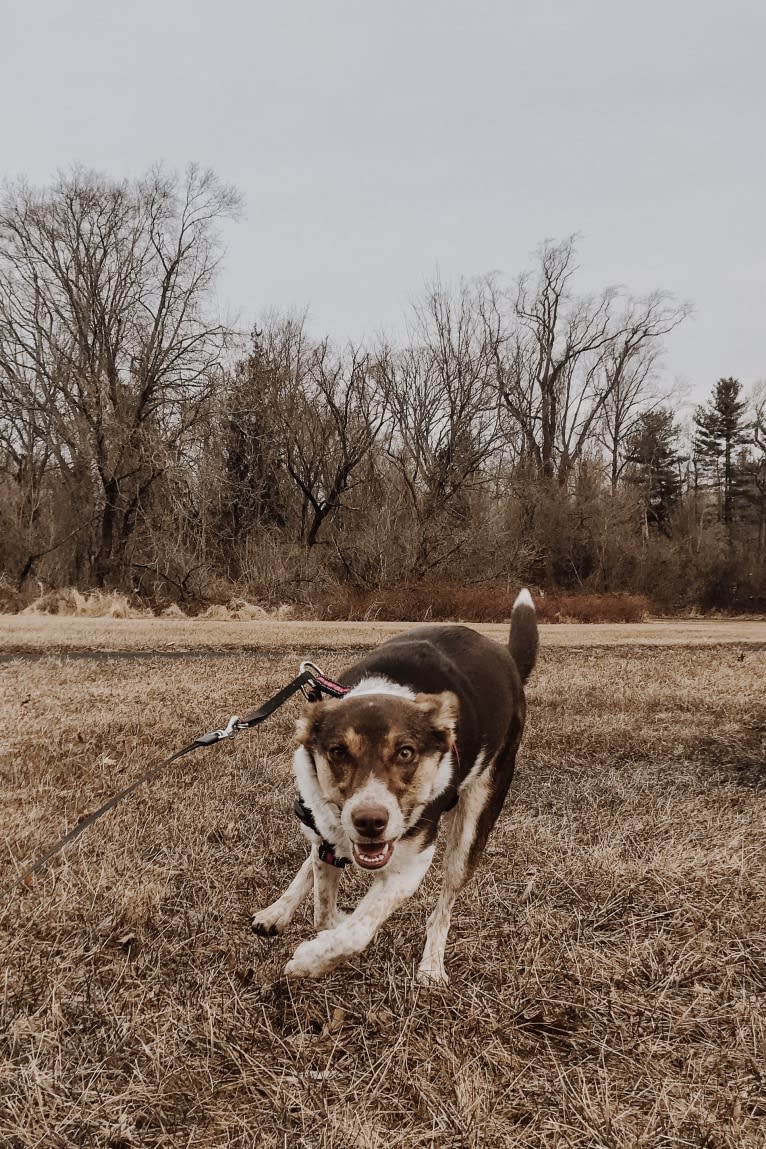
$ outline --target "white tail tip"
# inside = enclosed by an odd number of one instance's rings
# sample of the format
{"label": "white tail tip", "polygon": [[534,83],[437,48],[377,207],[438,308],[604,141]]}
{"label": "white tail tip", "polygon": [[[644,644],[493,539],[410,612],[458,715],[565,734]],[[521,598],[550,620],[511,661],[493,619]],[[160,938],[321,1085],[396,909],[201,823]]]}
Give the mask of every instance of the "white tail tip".
{"label": "white tail tip", "polygon": [[528,607],[534,610],[534,603],[531,595],[528,589],[524,588],[519,593],[514,603],[513,608],[514,612],[518,608],[523,606]]}

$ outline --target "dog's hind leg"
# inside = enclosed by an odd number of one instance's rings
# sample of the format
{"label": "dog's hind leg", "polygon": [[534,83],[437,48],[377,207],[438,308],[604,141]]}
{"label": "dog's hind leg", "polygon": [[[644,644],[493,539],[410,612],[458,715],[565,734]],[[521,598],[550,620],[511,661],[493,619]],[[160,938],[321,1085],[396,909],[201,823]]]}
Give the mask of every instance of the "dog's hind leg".
{"label": "dog's hind leg", "polygon": [[444,820],[449,822],[444,854],[442,888],[435,908],[428,919],[425,946],[416,979],[422,984],[448,984],[449,980],[444,964],[444,954],[454,903],[459,893],[471,877],[501,808],[511,780],[514,765],[511,759],[510,768],[501,769],[498,777],[497,768],[488,767],[462,790],[457,807]]}
{"label": "dog's hind leg", "polygon": [[312,846],[312,853],[306,859],[293,880],[279,899],[263,910],[255,914],[252,920],[252,930],[260,936],[272,936],[282,933],[291,920],[301,902],[310,892],[314,879],[314,864],[313,859],[316,849]]}

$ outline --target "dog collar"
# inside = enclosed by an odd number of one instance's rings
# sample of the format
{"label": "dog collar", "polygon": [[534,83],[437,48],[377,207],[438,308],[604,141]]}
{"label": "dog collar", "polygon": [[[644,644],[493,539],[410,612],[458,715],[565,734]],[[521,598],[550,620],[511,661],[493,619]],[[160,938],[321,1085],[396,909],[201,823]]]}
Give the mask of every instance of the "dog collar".
{"label": "dog collar", "polygon": [[320,836],[311,810],[300,797],[294,803],[294,812],[299,821],[321,838],[318,852],[320,860],[337,868],[342,868],[351,864],[351,859],[336,854],[334,845]]}
{"label": "dog collar", "polygon": [[351,859],[336,855],[334,847],[325,840],[322,840],[318,852],[319,858],[324,862],[337,868],[343,868],[351,863]]}

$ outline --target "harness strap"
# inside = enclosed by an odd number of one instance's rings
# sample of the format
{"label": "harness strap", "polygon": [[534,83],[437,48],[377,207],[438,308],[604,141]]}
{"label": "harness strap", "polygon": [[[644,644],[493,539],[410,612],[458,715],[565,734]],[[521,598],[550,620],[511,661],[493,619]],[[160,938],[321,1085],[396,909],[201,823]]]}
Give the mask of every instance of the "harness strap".
{"label": "harness strap", "polygon": [[322,837],[316,825],[311,809],[299,797],[294,803],[293,810],[299,821],[321,838],[318,852],[321,860],[327,864],[340,868],[351,864],[351,859],[337,855],[334,846]]}
{"label": "harness strap", "polygon": [[326,677],[313,662],[306,660],[300,664],[301,674],[308,672],[311,685],[301,687],[304,697],[310,702],[320,701],[322,693],[338,698],[345,696],[352,688],[340,684]]}

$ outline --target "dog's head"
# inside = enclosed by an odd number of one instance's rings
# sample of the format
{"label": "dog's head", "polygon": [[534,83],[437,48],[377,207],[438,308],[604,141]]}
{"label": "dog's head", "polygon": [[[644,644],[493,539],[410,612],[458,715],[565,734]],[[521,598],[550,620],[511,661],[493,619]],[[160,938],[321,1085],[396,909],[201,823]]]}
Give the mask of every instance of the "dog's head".
{"label": "dog's head", "polygon": [[298,724],[298,738],[314,763],[318,784],[325,801],[339,808],[341,824],[353,847],[354,861],[364,869],[382,869],[392,858],[397,841],[416,821],[426,804],[448,786],[452,771],[450,750],[454,743],[459,701],[450,691],[439,694],[420,694],[410,698],[384,694],[369,694],[311,704]]}

